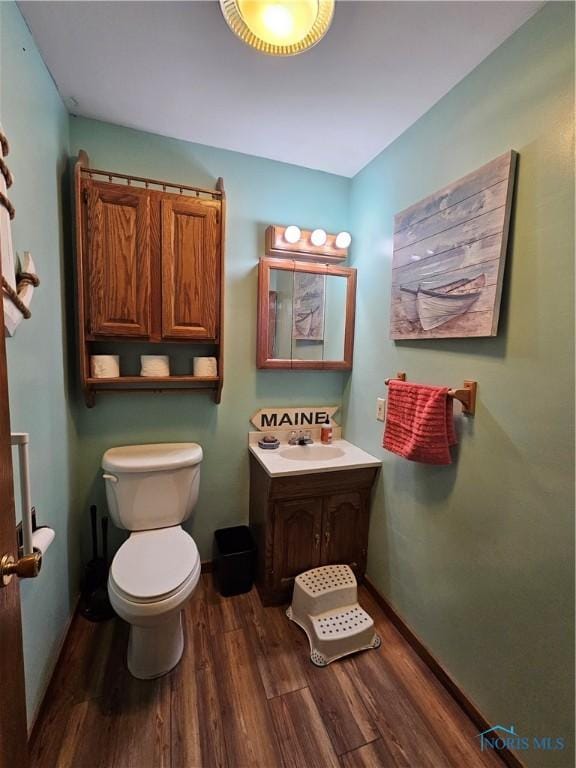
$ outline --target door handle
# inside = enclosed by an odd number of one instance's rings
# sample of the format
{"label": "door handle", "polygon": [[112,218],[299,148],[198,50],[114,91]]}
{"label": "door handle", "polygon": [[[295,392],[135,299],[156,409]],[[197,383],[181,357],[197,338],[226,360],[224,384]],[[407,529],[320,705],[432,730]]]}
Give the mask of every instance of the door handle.
{"label": "door handle", "polygon": [[325,540],[325,543],[327,546],[330,540],[331,532],[330,534],[330,529],[326,529],[324,536]]}
{"label": "door handle", "polygon": [[315,548],[318,548],[320,541],[320,534],[318,533],[317,532],[314,536],[314,542]]}
{"label": "door handle", "polygon": [[15,561],[13,556],[5,554],[0,560],[0,587],[4,587],[9,585],[14,575],[22,579],[27,578],[33,578],[37,577],[41,569],[42,559],[42,554],[39,550],[33,553],[22,557]]}

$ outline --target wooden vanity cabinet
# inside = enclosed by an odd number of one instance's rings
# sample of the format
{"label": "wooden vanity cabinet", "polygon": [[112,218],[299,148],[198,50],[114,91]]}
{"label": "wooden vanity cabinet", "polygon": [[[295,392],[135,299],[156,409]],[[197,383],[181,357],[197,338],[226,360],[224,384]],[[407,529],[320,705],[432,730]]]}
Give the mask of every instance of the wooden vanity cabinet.
{"label": "wooden vanity cabinet", "polygon": [[358,580],[362,581],[366,565],[371,489],[379,468],[364,468],[276,478],[270,477],[254,456],[250,454],[250,525],[256,541],[258,552],[256,582],[262,601],[266,605],[283,603],[290,600],[295,576],[304,571],[321,565],[336,564],[348,564],[353,569]]}

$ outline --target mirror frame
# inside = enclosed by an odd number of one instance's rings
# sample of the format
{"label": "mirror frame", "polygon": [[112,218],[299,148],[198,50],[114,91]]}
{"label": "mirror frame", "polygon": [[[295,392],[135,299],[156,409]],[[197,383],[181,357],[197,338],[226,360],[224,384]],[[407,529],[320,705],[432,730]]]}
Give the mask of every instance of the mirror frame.
{"label": "mirror frame", "polygon": [[[351,370],[353,360],[356,295],[356,268],[306,262],[280,258],[262,257],[259,262],[258,285],[257,342],[257,369],[285,369],[332,370]],[[269,309],[270,269],[345,277],[347,281],[344,344],[344,357],[340,360],[295,360],[291,358],[272,358],[268,357],[269,343]]]}

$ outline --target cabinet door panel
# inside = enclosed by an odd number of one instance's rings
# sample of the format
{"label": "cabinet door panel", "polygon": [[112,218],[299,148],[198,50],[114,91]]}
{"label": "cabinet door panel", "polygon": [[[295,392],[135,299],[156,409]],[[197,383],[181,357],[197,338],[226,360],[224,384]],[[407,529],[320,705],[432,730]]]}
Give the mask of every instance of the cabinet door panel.
{"label": "cabinet door panel", "polygon": [[167,338],[217,339],[218,333],[220,267],[219,250],[220,240],[218,210],[208,203],[183,198],[162,200],[162,334]]}
{"label": "cabinet door panel", "polygon": [[366,546],[369,522],[367,493],[359,492],[350,492],[327,496],[324,501],[322,559],[322,564],[349,564],[359,577],[364,575],[366,563]]}
{"label": "cabinet door panel", "polygon": [[320,561],[322,515],[322,499],[304,499],[300,500],[279,502],[274,505],[274,526],[273,581],[281,589],[291,586],[294,576],[304,571],[317,566]]}
{"label": "cabinet door panel", "polygon": [[144,193],[107,188],[95,185],[88,187],[88,306],[89,331],[94,335],[148,337],[150,330],[150,205],[148,196]]}

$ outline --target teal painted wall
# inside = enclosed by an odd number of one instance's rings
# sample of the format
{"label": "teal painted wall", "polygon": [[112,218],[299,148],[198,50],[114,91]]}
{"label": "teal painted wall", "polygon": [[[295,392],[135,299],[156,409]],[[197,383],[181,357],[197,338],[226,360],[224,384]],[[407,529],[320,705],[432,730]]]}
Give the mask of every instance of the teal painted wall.
{"label": "teal painted wall", "polygon": [[[346,437],[384,460],[370,531],[369,576],[492,723],[514,724],[522,736],[546,735],[573,738],[574,527],[573,380],[574,138],[574,11],[571,3],[550,3],[354,178],[352,194],[353,260],[359,274],[355,364],[347,396]],[[520,153],[516,200],[499,335],[494,339],[393,342],[388,340],[393,214],[512,148]],[[411,380],[455,386],[468,377],[479,381],[479,402],[476,418],[459,424],[460,442],[455,463],[447,469],[410,463],[381,450],[382,425],[374,420],[376,396],[384,394],[383,378],[404,369]],[[520,756],[530,766],[573,766],[573,754],[528,751]]]}
{"label": "teal painted wall", "polygon": [[[340,403],[345,392],[347,437],[385,460],[372,518],[369,575],[491,721],[513,722],[522,735],[569,735],[572,727],[573,633],[573,281],[573,11],[568,4],[549,4],[353,180],[152,135],[86,119],[68,118],[16,6],[1,3],[1,119],[13,143],[10,164],[17,178],[12,195],[17,211],[13,229],[16,248],[33,250],[42,279],[30,319],[8,343],[13,428],[32,432],[33,497],[42,518],[59,532],[40,579],[22,587],[28,707],[35,712],[66,626],[78,580],[79,526],[84,532],[88,503],[105,501],[98,469],[102,452],[112,444],[196,439],[205,449],[200,502],[189,528],[207,558],[214,528],[246,520],[248,485],[246,434],[251,413],[264,405]],[[69,209],[62,177],[66,156],[86,148],[94,166],[205,185],[223,175],[229,199],[226,276],[226,382],[220,407],[203,394],[101,396],[95,409],[87,410],[79,400],[74,357],[65,355],[73,322],[68,303],[72,260],[63,213]],[[391,343],[387,339],[393,213],[512,147],[520,152],[518,186],[499,337],[487,340]],[[256,267],[266,225],[273,220],[336,229],[352,226],[359,284],[354,374],[257,371],[255,367]],[[382,378],[402,368],[415,380],[454,384],[470,376],[481,383],[477,418],[460,424],[461,442],[453,468],[431,468],[404,462],[380,450],[381,426],[374,420],[375,398],[383,392]],[[568,754],[525,754],[522,759],[533,768],[572,765]]]}
{"label": "teal painted wall", "polygon": [[348,374],[333,372],[258,371],[255,366],[256,338],[257,259],[264,254],[264,230],[269,223],[297,223],[304,227],[320,226],[332,231],[348,227],[350,179],[284,164],[153,135],[87,119],[73,118],[70,123],[72,155],[85,148],[93,167],[211,187],[218,176],[224,177],[228,206],[226,252],[225,351],[225,379],[222,402],[218,407],[207,394],[159,395],[144,394],[100,396],[94,409],[80,408],[77,422],[80,444],[83,511],[89,502],[104,503],[104,491],[99,468],[102,454],[109,446],[145,442],[192,440],[202,444],[205,456],[202,468],[200,498],[193,518],[187,525],[197,543],[204,559],[210,559],[213,531],[220,527],[248,521],[248,467],[247,436],[251,414],[263,406],[294,404],[340,404]]}
{"label": "teal painted wall", "polygon": [[64,220],[63,179],[68,157],[68,115],[15,3],[1,2],[0,7],[1,95],[0,110],[2,124],[12,146],[7,162],[16,180],[9,194],[17,211],[12,228],[15,251],[32,251],[42,283],[35,293],[31,319],[23,322],[12,339],[6,339],[12,430],[29,432],[31,437],[30,453],[32,494],[41,522],[52,526],[57,531],[57,539],[45,556],[41,575],[37,580],[21,583],[22,612],[28,712],[30,720],[35,712],[52,671],[77,590],[78,578],[78,537],[75,496],[75,457],[77,453],[77,440],[68,390],[66,343],[68,336],[64,309],[68,267],[63,264],[68,242]]}

